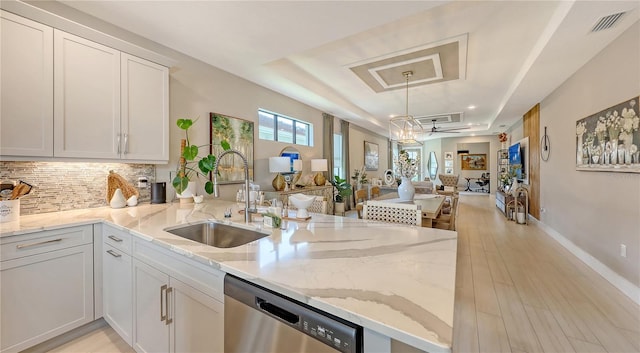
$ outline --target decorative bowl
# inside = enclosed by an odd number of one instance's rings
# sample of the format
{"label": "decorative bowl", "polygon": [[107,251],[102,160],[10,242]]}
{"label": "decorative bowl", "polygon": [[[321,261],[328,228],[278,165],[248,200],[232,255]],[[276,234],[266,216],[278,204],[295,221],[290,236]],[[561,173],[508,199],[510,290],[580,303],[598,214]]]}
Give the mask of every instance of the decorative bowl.
{"label": "decorative bowl", "polygon": [[311,206],[316,197],[317,196],[313,196],[301,194],[294,194],[289,197],[289,201],[292,205],[298,209],[296,214],[296,218],[305,218],[310,217],[306,209]]}

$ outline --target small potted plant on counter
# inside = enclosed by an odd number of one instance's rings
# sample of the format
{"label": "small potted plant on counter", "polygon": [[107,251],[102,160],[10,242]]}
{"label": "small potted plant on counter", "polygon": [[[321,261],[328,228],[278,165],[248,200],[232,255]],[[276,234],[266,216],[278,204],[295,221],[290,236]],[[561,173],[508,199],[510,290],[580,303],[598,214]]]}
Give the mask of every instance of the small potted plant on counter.
{"label": "small potted plant on counter", "polygon": [[[175,178],[173,179],[172,184],[177,193],[189,198],[195,195],[195,190],[189,188],[195,188],[195,179],[201,176],[208,178],[208,174],[214,169],[216,156],[209,154],[203,157],[198,157],[200,147],[210,146],[207,144],[199,146],[191,144],[189,138],[189,129],[198,119],[194,120],[190,119],[177,119],[177,126],[181,129],[185,131],[185,138],[181,142],[181,151],[180,160]],[[213,194],[213,183],[208,179],[205,184],[205,191],[209,194]],[[223,150],[229,150],[231,145],[226,141],[222,141],[221,143]]]}
{"label": "small potted plant on counter", "polygon": [[344,179],[337,175],[335,175],[333,180],[330,181],[332,185],[333,185],[337,192],[334,197],[334,213],[344,215],[345,211],[345,202],[348,200],[352,193],[352,186]]}

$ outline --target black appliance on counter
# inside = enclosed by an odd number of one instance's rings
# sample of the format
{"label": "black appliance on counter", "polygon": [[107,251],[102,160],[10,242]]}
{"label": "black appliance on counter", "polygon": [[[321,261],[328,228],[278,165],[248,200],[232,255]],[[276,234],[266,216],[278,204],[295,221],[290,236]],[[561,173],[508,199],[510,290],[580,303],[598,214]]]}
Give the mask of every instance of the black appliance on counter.
{"label": "black appliance on counter", "polygon": [[150,203],[153,204],[157,204],[166,203],[166,182],[154,182],[156,183],[151,183],[151,199]]}

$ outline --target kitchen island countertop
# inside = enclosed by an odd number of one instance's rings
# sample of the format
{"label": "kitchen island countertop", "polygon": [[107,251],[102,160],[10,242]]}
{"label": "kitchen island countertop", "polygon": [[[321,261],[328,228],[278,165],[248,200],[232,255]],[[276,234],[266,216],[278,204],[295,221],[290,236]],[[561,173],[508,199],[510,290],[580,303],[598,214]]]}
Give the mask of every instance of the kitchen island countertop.
{"label": "kitchen island countertop", "polygon": [[[404,343],[428,352],[450,352],[452,343],[457,241],[457,233],[427,228],[403,226],[326,215],[312,214],[310,221],[284,221],[285,229],[265,228],[260,221],[244,225],[243,216],[237,212],[242,205],[232,202],[208,199],[203,204],[146,204],[118,209],[105,207],[23,216],[17,222],[0,223],[0,237],[4,237],[77,225],[106,222],[129,232],[135,236],[147,240],[204,264],[245,279]],[[200,244],[168,233],[164,228],[210,219],[269,232],[269,236],[236,248],[222,249]],[[233,211],[232,219],[223,218],[224,210],[231,207]]]}

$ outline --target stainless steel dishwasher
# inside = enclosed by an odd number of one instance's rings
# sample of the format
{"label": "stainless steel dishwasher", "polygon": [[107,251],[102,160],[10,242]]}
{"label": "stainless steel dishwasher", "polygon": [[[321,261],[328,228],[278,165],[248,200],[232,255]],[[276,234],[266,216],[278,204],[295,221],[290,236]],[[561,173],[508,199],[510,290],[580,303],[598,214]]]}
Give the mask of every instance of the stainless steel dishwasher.
{"label": "stainless steel dishwasher", "polygon": [[225,301],[224,306],[224,353],[294,353],[311,352],[315,353],[330,352],[363,353],[362,327],[351,323],[255,285],[231,275],[226,275],[224,282]]}

